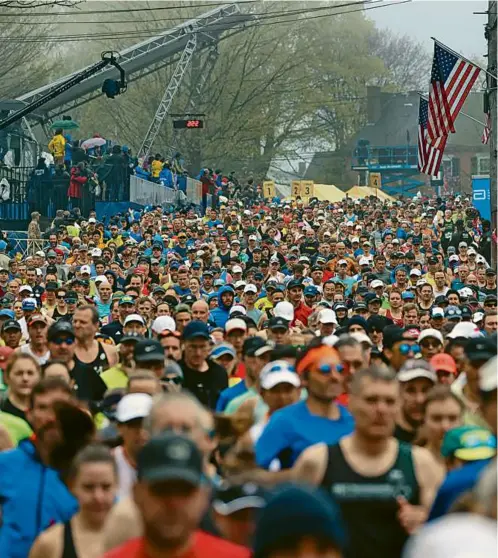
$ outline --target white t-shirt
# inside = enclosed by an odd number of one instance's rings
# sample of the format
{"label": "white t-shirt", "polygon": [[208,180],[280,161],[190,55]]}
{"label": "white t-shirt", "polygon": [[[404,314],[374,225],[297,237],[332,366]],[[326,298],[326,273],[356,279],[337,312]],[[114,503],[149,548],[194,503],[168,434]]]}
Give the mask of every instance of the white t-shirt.
{"label": "white t-shirt", "polygon": [[118,487],[117,496],[118,500],[131,496],[132,488],[136,480],[136,471],[125,457],[123,446],[119,446],[114,449],[114,456],[118,472]]}

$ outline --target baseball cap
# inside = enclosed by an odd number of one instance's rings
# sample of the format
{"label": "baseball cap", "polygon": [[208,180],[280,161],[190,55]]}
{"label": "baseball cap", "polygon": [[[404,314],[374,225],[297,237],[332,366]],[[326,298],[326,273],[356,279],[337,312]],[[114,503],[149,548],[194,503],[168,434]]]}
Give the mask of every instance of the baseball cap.
{"label": "baseball cap", "polygon": [[211,351],[210,358],[215,360],[223,356],[228,355],[235,359],[236,357],[236,352],[234,348],[231,344],[227,343],[221,343],[214,346]]}
{"label": "baseball cap", "polygon": [[83,265],[82,267],[81,265],[80,272],[82,274],[89,274],[91,273],[91,269],[89,265]]}
{"label": "baseball cap", "polygon": [[47,335],[48,341],[52,341],[61,335],[69,336],[73,338],[75,337],[73,328],[72,323],[65,320],[59,320],[51,325],[48,330]]}
{"label": "baseball cap", "polygon": [[[370,265],[370,261],[369,259],[365,257],[361,257],[359,260],[359,265],[362,266],[366,265]],[[342,259],[338,262],[339,266],[341,263],[347,263],[347,261]]]}
{"label": "baseball cap", "polygon": [[151,438],[140,451],[137,458],[137,480],[152,483],[159,483],[167,481],[183,481],[195,486],[201,485],[204,479],[203,468],[203,456],[193,441],[186,437],[168,432]]}
{"label": "baseball cap", "polygon": [[9,330],[15,329],[16,330],[21,331],[21,327],[17,320],[13,319],[7,319],[3,324],[2,328],[2,332]]}
{"label": "baseball cap", "polygon": [[195,320],[188,323],[185,327],[183,331],[182,338],[185,340],[197,338],[201,338],[206,340],[210,340],[210,336],[208,326],[202,321]]}
{"label": "baseball cap", "polygon": [[454,374],[458,373],[456,363],[452,356],[446,353],[440,353],[435,355],[431,358],[430,363],[431,367],[436,371],[440,370]]}
{"label": "baseball cap", "polygon": [[251,293],[251,292],[256,294],[258,291],[256,285],[252,284],[247,284],[244,288],[244,293]]}
{"label": "baseball cap", "polygon": [[304,289],[304,287],[301,281],[297,279],[293,279],[287,283],[287,289],[289,290],[296,287],[303,289]]}
{"label": "baseball cap", "polygon": [[128,295],[125,295],[121,297],[119,301],[119,306],[126,304],[134,305],[135,303],[134,298]]}
{"label": "baseball cap", "polygon": [[46,317],[41,314],[33,314],[29,319],[28,324],[26,325],[30,326],[36,323],[44,323],[46,326],[48,322]]}
{"label": "baseball cap", "polygon": [[403,291],[402,294],[402,299],[405,300],[411,300],[415,298],[415,296],[413,292],[409,291]]}
{"label": "baseball cap", "polygon": [[274,309],[274,316],[278,318],[282,318],[290,323],[294,318],[294,307],[290,302],[286,301],[281,302],[277,303]]}
{"label": "baseball cap", "polygon": [[232,273],[242,273],[243,271],[241,266],[236,265],[232,267]]}
{"label": "baseball cap", "polygon": [[415,269],[411,269],[409,274],[410,276],[413,275],[420,277],[422,274],[420,269],[414,268]]}
{"label": "baseball cap", "polygon": [[19,287],[19,292],[27,291],[31,293],[33,293],[33,289],[28,285],[23,285]]}
{"label": "baseball cap", "polygon": [[212,505],[214,510],[221,515],[227,516],[238,511],[246,509],[260,509],[265,507],[267,499],[267,492],[257,485],[252,483],[237,484],[233,484],[229,482],[223,482],[216,490]]}
{"label": "baseball cap", "polygon": [[449,320],[460,320],[461,318],[461,311],[457,306],[451,305],[445,309],[445,317]]}
{"label": "baseball cap", "polygon": [[159,361],[164,359],[164,349],[159,341],[151,339],[143,339],[136,344],[134,348],[134,359],[137,363],[146,362]]}
{"label": "baseball cap", "polygon": [[123,343],[132,342],[137,343],[142,340],[145,339],[137,332],[131,332],[127,334],[124,334],[121,338],[120,342]]}
{"label": "baseball cap", "polygon": [[479,373],[479,386],[480,390],[484,392],[488,392],[493,391],[497,389],[497,356],[489,360],[485,365],[480,368]]}
{"label": "baseball cap", "polygon": [[227,334],[233,331],[239,330],[240,331],[247,331],[247,326],[246,322],[242,319],[238,318],[234,318],[227,320],[227,321],[225,325],[225,331]]}
{"label": "baseball cap", "polygon": [[123,396],[119,402],[116,409],[116,419],[118,423],[126,423],[133,420],[146,418],[149,415],[152,404],[152,398],[150,395],[143,393],[132,393]]}
{"label": "baseball cap", "polygon": [[443,337],[440,331],[437,330],[433,328],[427,328],[421,332],[417,340],[419,344],[422,341],[427,338],[432,338],[437,339],[442,345],[443,343]]}
{"label": "baseball cap", "polygon": [[318,289],[315,286],[311,285],[306,285],[303,292],[304,296],[317,296],[319,293]]}
{"label": "baseball cap", "polygon": [[274,317],[269,320],[268,328],[271,330],[285,329],[286,331],[289,330],[289,321],[281,317]]}
{"label": "baseball cap", "polygon": [[279,384],[286,383],[293,385],[295,387],[300,387],[301,383],[300,379],[296,372],[294,367],[286,361],[282,360],[276,360],[265,365],[262,369],[260,375],[260,386],[264,389],[271,389]]}
{"label": "baseball cap", "polygon": [[7,309],[4,309],[0,310],[0,317],[5,317],[9,319],[14,320],[15,319],[15,315],[14,311]]}
{"label": "baseball cap", "polygon": [[446,432],[444,436],[441,448],[441,454],[445,457],[449,457],[453,456],[464,461],[474,461],[492,458],[496,453],[496,439],[490,431],[484,428],[473,425],[464,425],[452,429]]}
{"label": "baseball cap", "polygon": [[242,351],[243,354],[249,356],[260,356],[266,352],[271,351],[275,346],[269,342],[258,336],[254,336],[248,338],[244,340]]}
{"label": "baseball cap", "polygon": [[406,361],[397,374],[397,379],[401,382],[407,382],[419,378],[427,378],[435,384],[437,383],[437,377],[433,369],[429,363],[422,359],[411,359]]}
{"label": "baseball cap", "polygon": [[384,287],[384,283],[382,280],[376,279],[371,282],[371,288],[374,289],[381,287]]}
{"label": "baseball cap", "polygon": [[465,354],[470,361],[487,361],[497,356],[497,345],[496,338],[488,337],[476,337],[469,339],[465,347]]}
{"label": "baseball cap", "polygon": [[459,337],[468,338],[483,337],[482,333],[475,323],[471,322],[458,322],[454,327],[450,333],[446,336],[450,339],[453,339]]}
{"label": "baseball cap", "polygon": [[176,324],[174,319],[170,316],[160,316],[156,318],[152,324],[151,328],[154,333],[159,334],[166,330],[172,331],[176,331]]}
{"label": "baseball cap", "polygon": [[140,314],[130,314],[130,315],[126,317],[123,325],[125,326],[133,322],[138,322],[142,324],[143,325],[145,325],[145,322],[143,318]]}
{"label": "baseball cap", "polygon": [[325,308],[320,312],[319,317],[319,322],[322,324],[328,324],[332,323],[333,324],[338,325],[337,319],[334,310],[329,309]]}
{"label": "baseball cap", "polygon": [[434,318],[444,318],[444,311],[442,308],[434,307],[433,307],[431,311],[431,317]]}

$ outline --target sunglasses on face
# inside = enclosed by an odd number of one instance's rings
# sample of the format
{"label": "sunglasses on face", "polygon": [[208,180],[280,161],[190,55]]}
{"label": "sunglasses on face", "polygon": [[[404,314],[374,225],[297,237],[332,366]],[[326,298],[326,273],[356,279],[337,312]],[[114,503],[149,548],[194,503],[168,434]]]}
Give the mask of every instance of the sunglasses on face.
{"label": "sunglasses on face", "polygon": [[66,345],[71,346],[75,341],[75,339],[70,337],[69,338],[63,337],[59,338],[56,338],[52,340],[52,343],[59,346],[65,343]]}
{"label": "sunglasses on face", "polygon": [[420,342],[420,346],[427,349],[431,348],[435,348],[439,347],[441,343],[437,340],[427,339]]}
{"label": "sunglasses on face", "polygon": [[399,346],[399,351],[401,355],[405,356],[412,352],[415,354],[419,352],[420,348],[418,344],[414,344],[404,343]]}
{"label": "sunglasses on face", "polygon": [[161,383],[166,384],[182,385],[183,383],[183,378],[180,376],[166,376],[161,379]]}
{"label": "sunglasses on face", "polygon": [[64,299],[67,304],[75,304],[77,303],[77,299],[69,298],[65,299]]}
{"label": "sunglasses on face", "polygon": [[328,364],[321,364],[318,368],[318,372],[323,375],[329,375],[333,372],[335,372],[339,374],[343,374],[346,370],[345,366],[341,364],[334,365]]}
{"label": "sunglasses on face", "polygon": [[65,298],[64,295],[57,295],[57,299],[59,299],[63,300]]}

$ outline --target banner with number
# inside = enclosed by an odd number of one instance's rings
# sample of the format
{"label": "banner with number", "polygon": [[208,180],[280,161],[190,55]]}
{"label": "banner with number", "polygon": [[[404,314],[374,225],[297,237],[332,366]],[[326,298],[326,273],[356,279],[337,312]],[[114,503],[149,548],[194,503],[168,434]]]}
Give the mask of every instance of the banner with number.
{"label": "banner with number", "polygon": [[314,196],[314,182],[312,181],[301,181],[301,197],[304,198],[310,198]]}
{"label": "banner with number", "polygon": [[294,198],[301,196],[301,181],[296,181],[296,180],[291,182],[291,196],[296,197]]}
{"label": "banner with number", "polygon": [[264,181],[263,184],[263,194],[264,198],[274,198],[276,194],[275,184],[274,181]]}

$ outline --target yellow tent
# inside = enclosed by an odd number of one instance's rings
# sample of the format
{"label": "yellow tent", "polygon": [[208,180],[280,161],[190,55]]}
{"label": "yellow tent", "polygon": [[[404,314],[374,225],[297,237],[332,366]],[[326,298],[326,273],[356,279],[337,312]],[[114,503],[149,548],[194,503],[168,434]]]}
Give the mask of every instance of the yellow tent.
{"label": "yellow tent", "polygon": [[380,189],[368,187],[355,186],[347,191],[348,196],[352,198],[358,198],[362,199],[368,196],[374,196],[384,201],[389,201],[394,202],[396,199],[390,196]]}
{"label": "yellow tent", "polygon": [[318,184],[314,184],[314,191],[313,195],[321,201],[323,200],[327,200],[331,202],[338,202],[342,201],[345,197],[345,193],[334,185]]}

